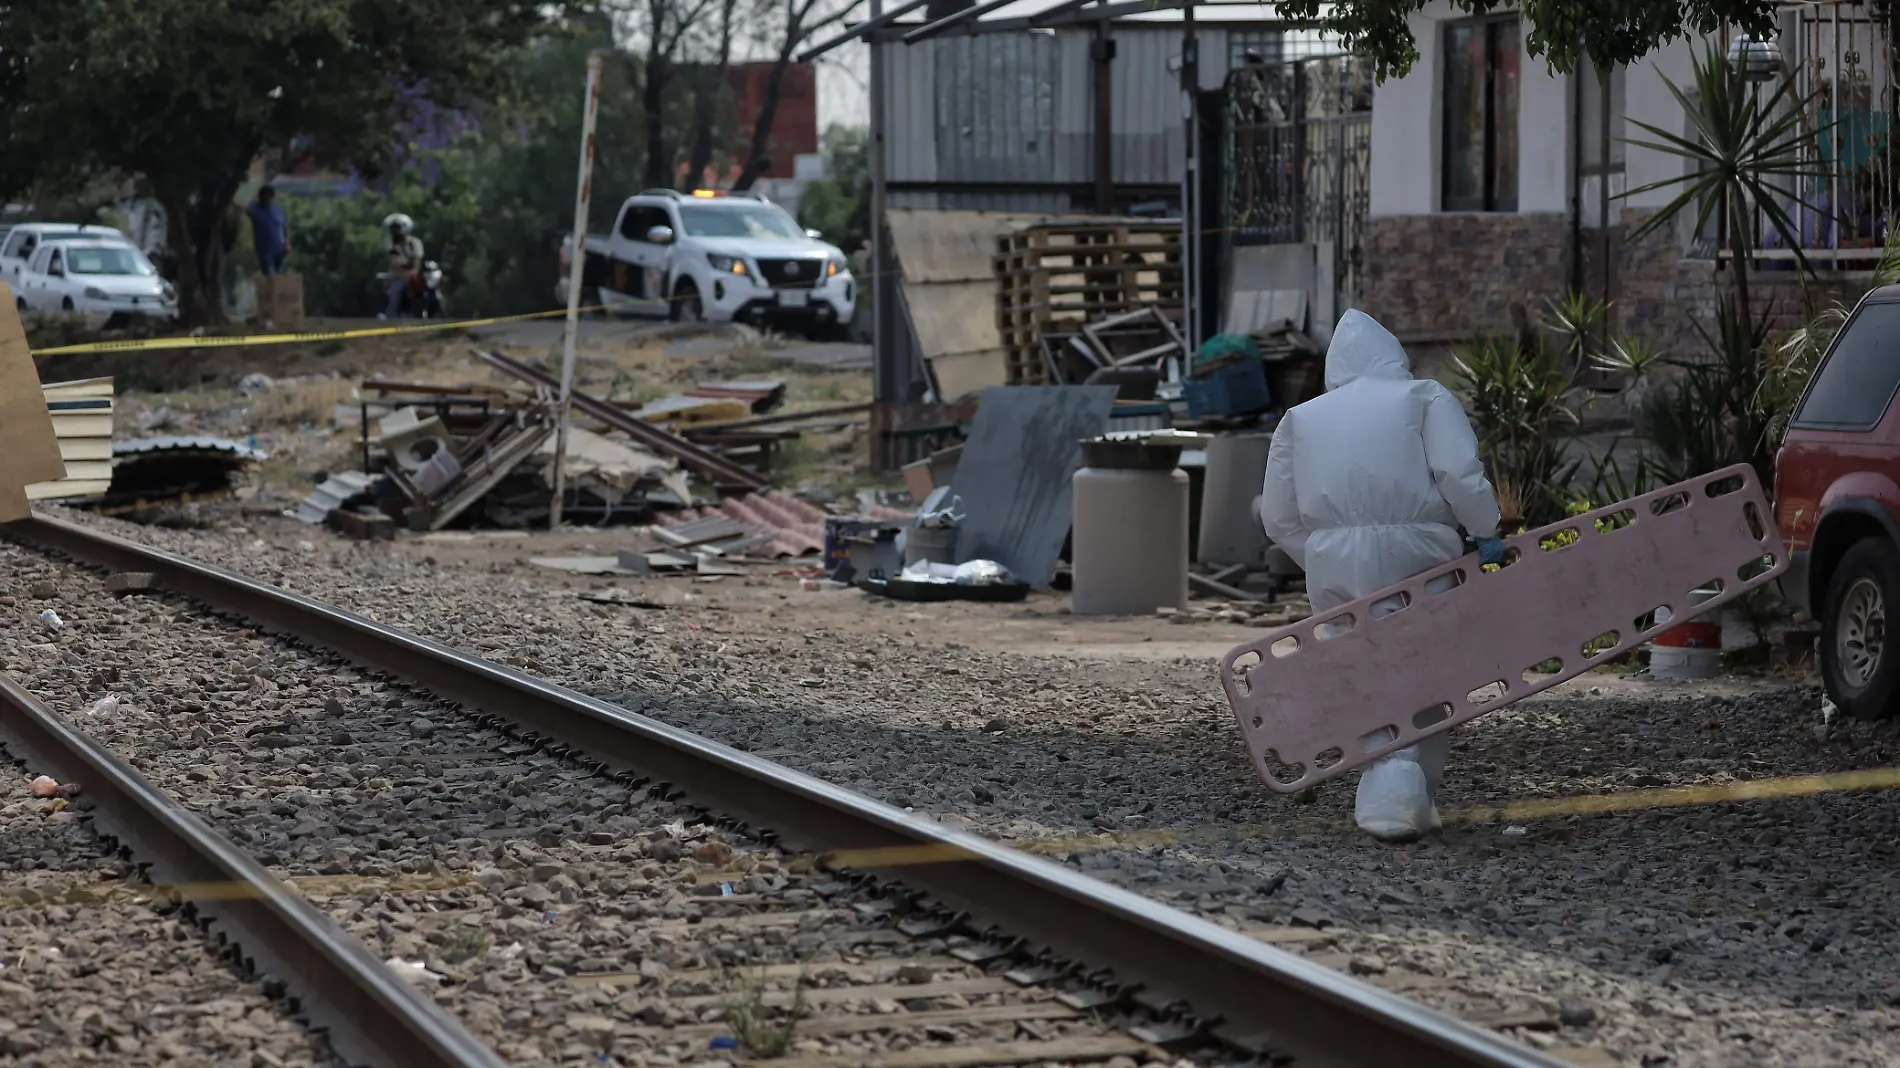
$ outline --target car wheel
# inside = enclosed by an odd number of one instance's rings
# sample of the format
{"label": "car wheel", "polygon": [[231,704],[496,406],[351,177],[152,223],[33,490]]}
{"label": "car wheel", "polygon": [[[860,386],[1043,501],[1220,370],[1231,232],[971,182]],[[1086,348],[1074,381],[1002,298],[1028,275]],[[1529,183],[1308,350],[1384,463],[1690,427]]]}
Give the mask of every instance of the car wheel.
{"label": "car wheel", "polygon": [[28,304],[23,297],[16,296],[16,311],[24,316],[29,310]]}
{"label": "car wheel", "polygon": [[62,298],[62,310],[69,312],[76,311],[76,306],[73,300],[69,297]]}
{"label": "car wheel", "polygon": [[673,320],[679,322],[700,322],[704,320],[704,311],[700,296],[695,284],[689,279],[683,279],[675,284],[670,305],[670,315]]}
{"label": "car wheel", "polygon": [[1900,601],[1900,553],[1883,538],[1866,538],[1849,548],[1830,578],[1822,614],[1821,663],[1825,688],[1844,714],[1863,720],[1891,716],[1900,697],[1900,650],[1886,647],[1886,616]]}

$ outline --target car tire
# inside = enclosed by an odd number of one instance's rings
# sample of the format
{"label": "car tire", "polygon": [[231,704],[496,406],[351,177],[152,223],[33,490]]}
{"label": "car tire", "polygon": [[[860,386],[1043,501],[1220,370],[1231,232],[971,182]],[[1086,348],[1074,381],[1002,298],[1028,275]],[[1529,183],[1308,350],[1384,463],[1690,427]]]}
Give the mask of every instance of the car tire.
{"label": "car tire", "polygon": [[69,297],[62,298],[62,310],[69,313],[76,311],[76,306],[73,300]]}
{"label": "car tire", "polygon": [[1886,646],[1886,614],[1900,603],[1900,553],[1884,538],[1865,538],[1850,547],[1830,576],[1821,617],[1820,656],[1823,680],[1827,692],[1844,714],[1857,719],[1879,719],[1893,715],[1900,703],[1900,650]]}
{"label": "car tire", "polygon": [[704,306],[695,283],[691,279],[683,278],[674,284],[669,305],[669,318],[676,322],[701,322],[705,320]]}

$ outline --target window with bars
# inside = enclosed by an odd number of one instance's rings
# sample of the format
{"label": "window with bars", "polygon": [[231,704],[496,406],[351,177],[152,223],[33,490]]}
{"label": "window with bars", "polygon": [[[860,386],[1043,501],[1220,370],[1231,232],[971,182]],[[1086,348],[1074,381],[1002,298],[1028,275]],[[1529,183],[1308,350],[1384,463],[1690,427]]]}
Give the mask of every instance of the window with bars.
{"label": "window with bars", "polygon": [[1517,206],[1520,27],[1517,16],[1455,22],[1444,29],[1444,56],[1441,202],[1444,211],[1515,211]]}

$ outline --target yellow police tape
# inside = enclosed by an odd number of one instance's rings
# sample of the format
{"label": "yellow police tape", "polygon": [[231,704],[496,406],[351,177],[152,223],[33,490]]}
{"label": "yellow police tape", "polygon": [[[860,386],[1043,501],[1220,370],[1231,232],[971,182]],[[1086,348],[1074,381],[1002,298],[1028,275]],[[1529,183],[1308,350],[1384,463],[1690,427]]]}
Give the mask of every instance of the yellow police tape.
{"label": "yellow police tape", "polygon": [[[1468,806],[1446,813],[1443,820],[1447,828],[1695,805],[1779,799],[1900,787],[1900,766],[1710,785],[1656,788]],[[1349,820],[1308,818],[1261,824],[1218,825],[1192,829],[1071,834],[1000,840],[997,844],[1043,856],[1182,845],[1239,838],[1255,839],[1313,833],[1343,833],[1349,830]],[[166,885],[117,882],[99,882],[66,886],[0,887],[0,908],[106,904],[150,900],[220,901],[247,898],[256,893],[248,884],[231,882]],[[284,881],[294,892],[313,897],[446,891],[477,884],[471,873],[415,874],[388,877],[357,875],[287,877]],[[791,856],[792,869],[892,869],[973,859],[972,851],[952,844],[880,847]],[[700,882],[719,883],[739,874],[710,865],[696,875]]]}
{"label": "yellow police tape", "polygon": [[[228,336],[169,337],[95,342],[44,348],[33,351],[35,357],[95,353],[259,346],[356,339],[457,329],[465,329],[567,315],[565,308],[547,311],[469,320],[450,320],[398,326],[372,327],[334,331]],[[606,305],[597,305],[578,309],[583,312],[605,311]]]}

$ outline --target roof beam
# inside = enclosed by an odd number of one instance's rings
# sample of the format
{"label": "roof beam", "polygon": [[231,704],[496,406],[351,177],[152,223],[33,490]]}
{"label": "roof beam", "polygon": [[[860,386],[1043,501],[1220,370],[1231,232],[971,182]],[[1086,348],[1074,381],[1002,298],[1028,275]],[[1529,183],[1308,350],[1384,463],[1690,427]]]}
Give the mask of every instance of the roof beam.
{"label": "roof beam", "polygon": [[908,0],[893,9],[850,28],[838,35],[799,54],[796,62],[807,63],[847,43],[883,27],[903,16],[925,6],[931,0]]}
{"label": "roof beam", "polygon": [[985,2],[958,11],[905,33],[901,39],[906,46],[937,35],[954,25],[976,19],[983,15],[1017,1],[1015,0],[985,0]]}

